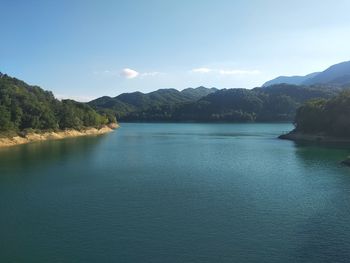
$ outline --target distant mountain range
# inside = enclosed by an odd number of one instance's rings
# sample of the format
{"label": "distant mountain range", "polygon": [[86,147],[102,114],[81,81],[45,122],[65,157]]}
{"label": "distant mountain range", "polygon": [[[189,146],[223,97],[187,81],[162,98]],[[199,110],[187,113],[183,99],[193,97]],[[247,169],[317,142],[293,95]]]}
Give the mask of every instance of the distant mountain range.
{"label": "distant mountain range", "polygon": [[[121,94],[115,97],[105,96],[86,103],[80,103],[69,100],[60,101],[55,99],[52,93],[43,90],[35,86],[30,86],[22,81],[0,73],[0,131],[19,131],[31,128],[40,130],[73,128],[78,129],[82,127],[99,126],[110,122],[114,122],[116,117],[119,121],[130,122],[231,122],[278,121],[293,121],[297,108],[307,101],[316,98],[328,99],[335,96],[345,89],[350,89],[350,62],[345,62],[332,66],[321,73],[313,73],[303,77],[280,77],[267,83],[264,88],[244,89],[221,89],[201,87],[195,88],[188,88],[181,91],[174,89],[161,89],[148,93],[137,92]],[[288,82],[288,84],[277,84],[280,82]]]}
{"label": "distant mountain range", "polygon": [[293,121],[296,109],[308,100],[319,98],[327,99],[339,94],[342,90],[350,88],[350,61],[334,65],[322,72],[311,73],[305,76],[279,77],[264,84],[262,88],[249,89],[221,89],[200,87],[196,88],[190,88],[180,91],[173,89],[161,89],[147,94],[139,92],[125,93],[115,97],[102,97],[87,103],[101,114],[114,114],[118,120],[127,122],[176,121],[227,122],[266,121]]}
{"label": "distant mountain range", "polygon": [[338,88],[316,87],[317,86],[309,87],[283,84],[263,88],[256,88],[252,90],[244,89],[226,89],[218,90],[214,88],[210,89],[202,87],[180,91],[172,89],[163,89],[153,92],[145,94],[140,92],[126,93],[120,95],[114,98],[108,97],[102,97],[87,103],[93,108],[102,114],[111,113],[115,114],[118,120],[124,122],[233,122],[276,121],[292,121],[295,115],[296,109],[306,101],[315,98],[329,98],[335,95],[342,89]]}
{"label": "distant mountain range", "polygon": [[273,85],[285,83],[285,84],[304,85],[310,86],[311,85],[316,85],[337,86],[341,86],[350,84],[350,61],[346,61],[348,62],[343,62],[332,66],[322,72],[318,72],[309,74],[305,76],[291,76],[289,77],[285,76],[281,76],[269,81],[265,82],[262,87],[265,87]]}

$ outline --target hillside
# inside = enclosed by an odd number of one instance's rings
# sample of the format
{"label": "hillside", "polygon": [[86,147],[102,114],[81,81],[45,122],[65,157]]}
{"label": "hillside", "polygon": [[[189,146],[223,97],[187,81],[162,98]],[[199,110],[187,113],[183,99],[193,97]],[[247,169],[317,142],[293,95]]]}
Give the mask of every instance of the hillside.
{"label": "hillside", "polygon": [[295,132],[310,134],[321,134],[330,136],[350,138],[350,91],[344,91],[337,96],[328,100],[322,99],[314,100],[310,101],[298,109],[295,120]]}
{"label": "hillside", "polygon": [[[342,92],[337,96],[330,99],[317,99],[309,101],[298,109],[296,115],[294,122],[295,126],[294,130],[286,134],[282,135],[278,138],[296,141],[307,141],[321,143],[339,143],[348,145],[350,142],[350,122],[349,118],[350,114],[350,91],[347,90]],[[342,163],[350,166],[350,157]]]}
{"label": "hillside", "polygon": [[114,116],[110,114],[99,114],[89,106],[83,103],[76,102],[72,100],[66,100],[60,101],[55,98],[51,92],[44,90],[37,86],[31,86],[20,80],[4,74],[0,74],[0,133],[13,132],[19,132],[27,130],[44,131],[51,130],[55,131],[69,129],[75,129],[79,130],[88,127],[100,127],[106,124],[111,123],[116,121]]}

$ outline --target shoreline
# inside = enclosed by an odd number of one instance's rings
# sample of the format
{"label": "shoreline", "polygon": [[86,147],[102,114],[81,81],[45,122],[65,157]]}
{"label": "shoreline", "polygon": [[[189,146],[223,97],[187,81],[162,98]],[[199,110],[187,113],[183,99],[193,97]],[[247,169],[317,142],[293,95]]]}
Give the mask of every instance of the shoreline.
{"label": "shoreline", "polygon": [[106,125],[99,129],[92,127],[81,130],[70,129],[58,131],[49,132],[35,133],[29,133],[24,136],[19,136],[19,135],[11,137],[5,138],[0,138],[0,148],[11,147],[13,146],[26,144],[35,142],[51,140],[61,140],[61,139],[78,137],[87,136],[96,136],[106,134],[111,132],[120,126],[116,123],[112,124]]}
{"label": "shoreline", "polygon": [[[340,138],[329,136],[328,136],[321,134],[305,134],[293,131],[289,132],[289,133],[281,135],[278,137],[279,139],[295,141],[296,142],[308,142],[328,144],[333,144],[331,143],[338,144],[349,144],[350,146],[350,139],[348,138]],[[340,162],[342,164],[350,167],[350,156],[347,157],[347,158]]]}
{"label": "shoreline", "polygon": [[350,145],[350,138],[342,138],[329,136],[322,134],[306,134],[298,132],[292,131],[291,132],[281,135],[278,137],[279,139],[295,141],[313,142],[324,143],[349,143]]}

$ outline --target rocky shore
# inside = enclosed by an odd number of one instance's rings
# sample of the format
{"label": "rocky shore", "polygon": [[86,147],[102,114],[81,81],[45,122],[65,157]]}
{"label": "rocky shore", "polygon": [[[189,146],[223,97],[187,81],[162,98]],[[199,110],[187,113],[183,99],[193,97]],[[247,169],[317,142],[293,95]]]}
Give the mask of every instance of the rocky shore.
{"label": "rocky shore", "polygon": [[60,131],[49,132],[35,133],[30,133],[4,138],[0,138],[0,147],[7,147],[35,142],[41,141],[52,140],[57,140],[67,138],[77,137],[84,136],[89,136],[100,135],[108,133],[119,127],[119,124],[110,124],[105,126],[104,126],[99,129],[95,128],[88,128],[80,130],[69,129]]}

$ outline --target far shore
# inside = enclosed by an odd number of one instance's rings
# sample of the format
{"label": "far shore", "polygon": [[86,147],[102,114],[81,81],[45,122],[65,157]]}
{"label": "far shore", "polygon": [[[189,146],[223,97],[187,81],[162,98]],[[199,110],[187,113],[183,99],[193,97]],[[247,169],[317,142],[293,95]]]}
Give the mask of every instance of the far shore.
{"label": "far shore", "polygon": [[58,140],[68,138],[78,137],[85,136],[90,136],[106,134],[111,132],[120,126],[117,123],[113,124],[106,125],[98,129],[98,128],[91,127],[80,130],[70,129],[58,131],[46,132],[36,133],[38,132],[29,133],[22,136],[18,135],[11,137],[0,138],[0,148],[4,147],[8,147],[36,142],[50,140]]}

